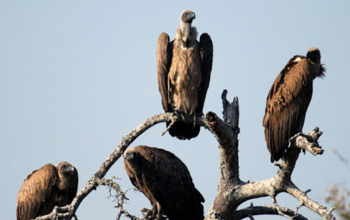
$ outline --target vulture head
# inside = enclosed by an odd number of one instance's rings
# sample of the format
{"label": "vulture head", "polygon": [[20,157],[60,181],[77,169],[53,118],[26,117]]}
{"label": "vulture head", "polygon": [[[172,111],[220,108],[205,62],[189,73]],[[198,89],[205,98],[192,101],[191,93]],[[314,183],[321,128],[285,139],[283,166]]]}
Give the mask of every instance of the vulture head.
{"label": "vulture head", "polygon": [[68,176],[72,173],[74,173],[75,169],[72,165],[67,162],[61,162],[58,167],[58,168],[60,175],[63,175]]}
{"label": "vulture head", "polygon": [[316,76],[314,76],[314,78],[319,77],[324,77],[325,75],[324,76],[325,69],[321,63],[321,57],[320,50],[316,47],[311,47],[308,51],[306,56],[308,60],[309,60],[320,68],[318,69],[320,70],[316,71]]}
{"label": "vulture head", "polygon": [[128,167],[133,174],[136,175],[139,173],[138,161],[139,153],[133,148],[126,150],[124,154],[125,161]]}
{"label": "vulture head", "polygon": [[129,162],[131,162],[136,161],[137,155],[137,153],[133,151],[127,150],[124,155],[126,161],[127,160]]}
{"label": "vulture head", "polygon": [[183,28],[186,24],[189,25],[192,23],[193,19],[195,19],[195,13],[189,10],[185,10],[181,13],[180,18],[180,23]]}
{"label": "vulture head", "polygon": [[59,188],[62,190],[67,190],[71,181],[72,181],[71,178],[75,178],[77,174],[76,168],[69,163],[67,162],[61,162],[58,166],[58,173],[61,180]]}
{"label": "vulture head", "polygon": [[319,64],[320,62],[321,57],[320,50],[316,47],[312,47],[308,50],[307,54],[307,58],[311,60],[314,63]]}

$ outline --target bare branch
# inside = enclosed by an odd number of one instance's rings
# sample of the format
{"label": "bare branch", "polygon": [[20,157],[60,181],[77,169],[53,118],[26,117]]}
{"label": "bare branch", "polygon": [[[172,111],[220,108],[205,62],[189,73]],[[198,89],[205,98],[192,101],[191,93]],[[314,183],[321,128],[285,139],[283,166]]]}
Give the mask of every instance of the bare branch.
{"label": "bare branch", "polygon": [[119,184],[112,180],[118,179],[117,178],[113,176],[113,177],[109,179],[105,179],[103,178],[96,182],[100,186],[106,186],[110,188],[110,192],[112,188],[113,189],[116,191],[117,195],[118,196],[124,193],[123,192],[121,189]]}
{"label": "bare branch", "polygon": [[[294,212],[298,212],[298,211],[302,206],[306,206],[305,205],[303,201],[300,201],[300,204],[296,207],[296,211]],[[304,192],[305,194],[305,195],[310,192],[312,191],[309,189]]]}
{"label": "bare branch", "polygon": [[[223,118],[226,124],[233,128],[239,129],[239,110],[239,106],[238,97],[234,97],[233,101],[230,103],[226,98],[228,91],[225,89],[222,94],[223,112]],[[239,132],[239,130],[238,129],[238,134]]]}
{"label": "bare branch", "polygon": [[[239,210],[237,210],[232,220],[236,220],[243,219],[249,217],[249,215],[279,215],[279,213],[276,206],[249,206],[249,207]],[[306,218],[300,214],[297,213],[285,207],[279,207],[280,211],[284,213],[284,214],[288,216],[292,216],[292,219],[295,220],[307,220],[307,218]]]}
{"label": "bare branch", "polygon": [[[69,205],[62,207],[55,206],[53,210],[50,214],[42,216],[35,218],[35,220],[50,220],[48,219],[54,220],[63,219],[68,217],[69,215],[68,210],[69,212],[68,206]],[[74,215],[70,217],[74,217]],[[75,218],[77,219],[76,216]]]}
{"label": "bare branch", "polygon": [[319,146],[317,141],[319,137],[324,133],[318,130],[320,129],[317,127],[316,126],[309,134],[305,135],[301,133],[299,133],[290,138],[289,147],[293,144],[297,147],[307,151],[311,153],[311,154],[315,156],[319,154],[323,154],[324,150]]}
{"label": "bare branch", "polygon": [[311,210],[318,214],[322,217],[327,220],[333,220],[337,219],[333,216],[332,211],[334,210],[327,210],[327,208],[325,206],[321,205],[315,201],[306,196],[306,192],[304,192],[300,190],[291,182],[290,181],[289,186],[286,190],[286,192],[290,194],[300,201],[303,205],[307,207]]}
{"label": "bare branch", "polygon": [[[231,104],[226,99],[227,91],[225,90],[222,95],[224,110],[223,112],[226,123],[219,118],[214,112],[208,112],[205,119],[199,117],[195,118],[190,116],[179,115],[175,113],[167,113],[154,116],[148,119],[143,123],[138,126],[122,139],[118,146],[110,156],[104,161],[99,169],[91,178],[86,185],[77,195],[70,205],[54,209],[54,211],[48,215],[42,217],[41,219],[57,219],[57,217],[70,220],[85,197],[100,184],[110,185],[115,188],[119,196],[118,206],[119,212],[117,219],[120,218],[122,214],[131,219],[140,219],[129,214],[123,208],[123,202],[126,198],[119,186],[114,185],[103,178],[112,165],[120,158],[128,146],[140,135],[152,126],[162,122],[171,122],[167,129],[161,134],[163,134],[171,127],[171,123],[178,121],[183,121],[189,123],[194,123],[210,130],[218,141],[220,152],[220,183],[218,189],[217,195],[205,219],[231,219],[241,213],[245,213],[236,210],[240,204],[250,199],[269,196],[274,199],[275,207],[266,207],[270,211],[288,218],[299,219],[306,219],[300,215],[296,213],[301,206],[305,206],[317,213],[325,219],[335,219],[332,214],[332,209],[330,210],[307,197],[306,193],[298,189],[291,181],[291,176],[300,153],[300,149],[307,150],[314,155],[322,154],[323,150],[319,146],[317,140],[323,134],[317,128],[308,134],[298,134],[291,138],[289,147],[286,153],[285,159],[279,164],[279,171],[275,176],[269,179],[256,182],[246,183],[240,180],[239,175],[238,150],[239,118],[239,109],[238,98],[234,98]],[[282,192],[286,192],[298,199],[300,203],[295,212],[283,207],[279,207],[276,200],[276,196]],[[255,214],[264,214],[264,211],[258,212],[259,208],[251,207]],[[251,211],[246,217],[253,219],[253,215]]]}
{"label": "bare branch", "polygon": [[61,207],[57,211],[53,210],[53,212],[47,215],[41,217],[42,220],[50,219],[54,219],[57,212],[59,212],[58,217],[70,220],[74,215],[80,204],[84,199],[85,197],[89,195],[91,191],[95,189],[101,182],[101,180],[112,166],[122,155],[129,145],[138,137],[144,132],[156,124],[168,121],[182,121],[190,123],[195,123],[201,126],[208,128],[207,124],[205,119],[199,118],[195,119],[189,116],[178,117],[178,115],[173,113],[165,113],[163,114],[156,115],[148,119],[144,122],[138,126],[123,138],[116,149],[112,153],[102,164],[98,171],[94,174],[84,187],[76,196],[73,200],[71,204]]}
{"label": "bare branch", "polygon": [[127,200],[129,199],[126,197],[126,193],[130,190],[134,190],[137,188],[130,188],[123,192],[120,187],[117,183],[113,181],[117,177],[113,177],[110,179],[104,179],[104,178],[99,181],[98,184],[101,185],[109,187],[110,190],[113,189],[115,190],[117,194],[116,197],[117,203],[116,207],[118,208],[119,212],[117,216],[116,220],[119,220],[121,217],[123,215],[128,218],[132,220],[139,220],[141,219],[131,214],[125,210],[123,206],[126,199]]}
{"label": "bare branch", "polygon": [[278,214],[289,219],[293,219],[293,216],[288,215],[283,213],[283,210],[282,212],[281,208],[278,203],[276,199],[276,196],[272,196],[272,199],[275,206]]}

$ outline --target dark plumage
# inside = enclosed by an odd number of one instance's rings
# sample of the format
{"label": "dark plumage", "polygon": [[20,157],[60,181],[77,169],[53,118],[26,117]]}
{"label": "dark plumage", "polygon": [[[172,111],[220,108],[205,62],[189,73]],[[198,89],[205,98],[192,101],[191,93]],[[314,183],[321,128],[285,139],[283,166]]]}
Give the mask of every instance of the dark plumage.
{"label": "dark plumage", "polygon": [[72,165],[67,162],[62,162],[56,167],[51,164],[47,164],[39,169],[34,171],[24,180],[17,197],[17,208],[16,212],[17,220],[27,220],[36,218],[36,217],[48,214],[52,211],[55,206],[63,206],[70,203],[76,195],[78,184],[78,174],[76,169]]}
{"label": "dark plumage", "polygon": [[[197,33],[196,28],[191,26],[192,20],[196,17],[192,11],[186,10],[181,13],[180,20],[181,27],[177,29],[175,40],[171,42],[168,34],[163,33],[159,36],[157,48],[157,74],[159,89],[161,96],[163,109],[167,112],[176,112],[188,115],[202,115],[203,108],[207,91],[209,86],[213,55],[213,45],[210,36],[205,33],[200,36],[200,41],[196,41]],[[200,130],[200,126],[181,122],[176,122],[169,131],[170,135],[182,139],[190,139],[197,136]]]}
{"label": "dark plumage", "polygon": [[317,77],[323,77],[324,75],[325,69],[321,63],[321,55],[319,49],[315,47],[311,47],[308,51],[306,56],[297,55],[290,59],[289,61],[277,77],[274,82],[267,97],[265,115],[263,121],[263,125],[265,128],[265,137],[271,156],[271,162],[278,161],[284,154],[288,146],[289,138],[301,131],[303,127],[306,113],[308,107],[312,97],[313,87],[313,80]]}
{"label": "dark plumage", "polygon": [[172,153],[161,149],[144,146],[137,146],[137,147],[129,149],[124,153],[125,160],[124,161],[126,171],[133,185],[139,189],[150,201],[153,207],[152,211],[148,213],[150,216],[159,220],[164,213],[170,220],[200,220],[204,219],[203,212],[203,205],[204,199],[200,192],[196,189],[192,181],[189,171],[184,163]]}

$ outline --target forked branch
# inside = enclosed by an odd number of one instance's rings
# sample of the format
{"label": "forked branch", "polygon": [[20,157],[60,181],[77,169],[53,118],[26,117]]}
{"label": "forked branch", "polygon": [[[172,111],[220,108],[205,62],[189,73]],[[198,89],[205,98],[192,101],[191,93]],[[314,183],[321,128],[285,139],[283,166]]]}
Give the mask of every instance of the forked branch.
{"label": "forked branch", "polygon": [[[307,150],[314,155],[322,154],[324,152],[318,144],[318,139],[322,134],[317,127],[310,133],[305,135],[301,133],[291,138],[289,148],[286,153],[285,159],[279,165],[279,171],[275,176],[269,179],[250,183],[245,183],[239,179],[239,174],[237,168],[232,167],[232,161],[238,161],[238,146],[238,140],[237,138],[239,129],[238,124],[233,122],[238,122],[238,99],[234,98],[233,102],[229,103],[226,98],[227,92],[226,90],[222,93],[223,104],[224,108],[229,108],[223,111],[225,119],[233,134],[234,135],[219,135],[224,132],[218,132],[217,127],[213,126],[211,131],[215,134],[220,141],[220,158],[221,156],[220,168],[222,174],[234,174],[232,175],[221,175],[217,195],[205,219],[207,220],[232,219],[240,219],[236,216],[242,211],[237,209],[239,205],[248,200],[255,198],[264,197],[268,196],[274,199],[275,203],[275,209],[279,215],[289,218],[294,218],[301,215],[296,212],[300,207],[294,211],[283,212],[280,206],[276,203],[276,197],[279,193],[284,192],[289,193],[300,201],[300,204],[307,207],[321,216],[325,219],[335,219],[330,210],[319,204],[308,197],[293,184],[291,180],[291,176],[293,171],[301,149]],[[212,124],[221,124],[221,120],[211,121]],[[217,119],[217,116],[212,116],[213,119]],[[250,212],[251,215],[259,214]],[[235,149],[227,149],[228,146]],[[225,158],[231,158],[227,161]],[[235,165],[238,167],[238,163]]]}
{"label": "forked branch", "polygon": [[[216,138],[220,146],[220,183],[218,189],[217,195],[205,219],[216,220],[223,219],[225,220],[238,219],[260,214],[278,214],[288,218],[299,219],[306,219],[296,212],[301,206],[305,206],[317,213],[325,219],[335,219],[330,210],[307,197],[305,192],[298,189],[291,180],[291,176],[293,171],[301,149],[305,149],[315,155],[324,153],[318,144],[318,139],[322,134],[318,128],[305,135],[300,133],[291,138],[289,149],[287,150],[285,159],[279,165],[279,171],[275,176],[269,179],[256,182],[246,183],[240,180],[239,175],[238,150],[239,118],[239,109],[238,98],[234,98],[233,102],[228,102],[226,98],[227,92],[225,89],[222,96],[223,100],[225,122],[220,119],[214,112],[208,112],[205,119],[196,117],[198,118],[194,121],[194,117],[178,115],[173,113],[168,113],[156,115],[148,119],[133,130],[122,139],[118,146],[108,158],[104,161],[99,169],[91,178],[82,190],[77,194],[72,203],[66,206],[54,209],[52,213],[35,219],[56,219],[61,218],[70,220],[74,215],[80,204],[89,193],[105,180],[103,178],[114,163],[119,159],[130,144],[145,131],[151,127],[159,123],[166,122],[183,121],[189,123],[195,123],[210,130]],[[300,206],[294,211],[284,207],[275,206],[251,207],[248,214],[246,209],[237,210],[238,206],[250,199],[269,196],[274,199],[280,192],[285,192],[290,194],[300,201]],[[139,219],[136,217],[129,215],[129,219]]]}

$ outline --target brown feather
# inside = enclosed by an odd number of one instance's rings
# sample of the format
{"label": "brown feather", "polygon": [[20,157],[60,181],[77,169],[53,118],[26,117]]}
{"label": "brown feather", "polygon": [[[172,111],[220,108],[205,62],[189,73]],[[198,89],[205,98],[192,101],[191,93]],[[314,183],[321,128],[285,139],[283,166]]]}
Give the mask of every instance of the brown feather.
{"label": "brown feather", "polygon": [[196,112],[198,112],[202,113],[206,96],[207,90],[208,90],[210,81],[211,75],[213,56],[213,45],[212,41],[210,37],[207,33],[203,33],[200,37],[200,51],[201,61],[202,79],[199,92],[199,101],[198,106]]}
{"label": "brown feather", "polygon": [[173,110],[171,105],[169,104],[168,99],[168,84],[167,82],[168,78],[168,74],[170,67],[172,56],[172,45],[169,41],[169,37],[166,33],[162,33],[159,37],[157,47],[157,75],[159,92],[160,92],[162,100],[162,105],[165,112],[172,112]]}
{"label": "brown feather", "polygon": [[[320,63],[320,59],[315,63],[308,57],[296,55],[290,60],[277,77],[274,82],[267,97],[265,113],[263,121],[263,125],[265,128],[265,137],[271,156],[271,162],[277,161],[283,157],[288,145],[289,138],[301,131],[304,124],[307,109],[312,97],[313,83],[313,79],[316,77],[323,76],[325,71],[323,67]],[[320,56],[319,50],[316,48],[311,48],[308,52],[316,50],[316,55]]]}
{"label": "brown feather", "polygon": [[144,146],[137,146],[137,147],[129,149],[124,154],[125,159],[124,162],[126,171],[133,185],[140,189],[149,200],[153,206],[153,217],[160,218],[163,213],[171,220],[195,220],[203,219],[203,206],[204,198],[195,187],[189,172],[185,164],[172,153],[161,149]]}
{"label": "brown feather", "polygon": [[[57,168],[53,164],[48,164],[39,169],[34,171],[26,178],[21,187],[17,197],[17,208],[16,212],[17,220],[28,220],[50,213],[55,206],[63,206],[70,203],[76,195],[78,182],[78,174],[76,169],[66,162],[61,162]],[[65,170],[71,167],[75,169],[70,171]]]}
{"label": "brown feather", "polygon": [[[188,115],[202,115],[203,108],[206,95],[210,80],[210,76],[212,65],[213,49],[213,45],[209,35],[205,33],[201,35],[200,42],[196,41],[197,31],[187,23],[189,32],[185,34],[182,28],[177,29],[175,40],[169,43],[169,37],[165,32],[159,36],[157,48],[157,74],[159,90],[162,98],[162,105],[165,112],[174,112],[174,111]],[[179,122],[170,127],[169,134],[180,139],[190,139],[197,136],[200,130],[200,126]],[[182,13],[190,13],[192,12],[187,10]]]}

